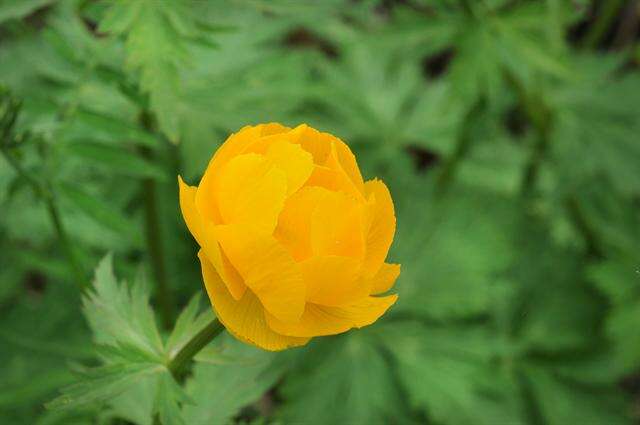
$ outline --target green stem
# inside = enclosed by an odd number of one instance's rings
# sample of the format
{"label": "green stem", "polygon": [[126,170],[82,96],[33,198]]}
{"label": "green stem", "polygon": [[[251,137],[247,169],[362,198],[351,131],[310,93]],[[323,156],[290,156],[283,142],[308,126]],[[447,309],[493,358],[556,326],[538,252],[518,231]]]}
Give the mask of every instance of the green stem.
{"label": "green stem", "polygon": [[163,326],[168,329],[171,325],[173,311],[165,263],[161,227],[158,210],[157,191],[157,187],[154,179],[147,178],[143,182],[145,213],[146,235],[148,249],[154,276],[157,283],[157,296],[161,314]]}
{"label": "green stem", "polygon": [[478,117],[482,111],[484,106],[484,102],[481,98],[467,113],[464,120],[463,126],[460,132],[454,152],[448,158],[443,165],[437,178],[436,187],[437,192],[441,195],[445,193],[452,181],[460,162],[467,154],[470,148],[472,140],[472,133]]}
{"label": "green stem", "polygon": [[[147,245],[153,272],[157,285],[157,300],[159,305],[161,316],[163,326],[167,329],[171,328],[173,315],[173,304],[166,267],[166,259],[164,250],[162,230],[158,205],[158,189],[156,181],[152,178],[145,178],[143,181],[143,197],[145,209],[145,217]],[[140,121],[143,127],[149,132],[153,133],[154,129],[152,117],[148,113],[144,112],[140,116]],[[144,146],[140,149],[142,155],[148,159],[152,159],[152,152],[148,147]]]}
{"label": "green stem", "polygon": [[48,185],[44,185],[34,178],[27,172],[19,161],[14,158],[8,150],[4,148],[0,148],[4,157],[17,174],[25,180],[30,185],[31,185],[37,196],[45,202],[48,214],[55,230],[58,240],[64,251],[68,261],[76,283],[80,289],[84,288],[87,282],[80,262],[76,256],[62,220],[52,190]]}
{"label": "green stem", "polygon": [[570,196],[566,201],[566,206],[573,223],[576,228],[583,238],[585,243],[587,255],[592,258],[600,259],[604,256],[599,243],[597,235],[593,230],[586,216],[585,216],[578,200],[575,196]]}
{"label": "green stem", "polygon": [[530,196],[535,189],[538,178],[540,168],[547,154],[548,148],[550,144],[552,119],[549,109],[540,97],[528,93],[523,85],[516,77],[509,73],[505,73],[505,78],[511,85],[517,94],[520,106],[529,121],[532,125],[536,134],[536,140],[533,146],[527,163],[524,172],[521,183],[521,194],[524,196]]}
{"label": "green stem", "polygon": [[60,216],[58,208],[50,191],[50,196],[46,197],[45,200],[50,218],[53,223],[60,243],[66,255],[73,273],[76,284],[80,289],[84,288],[87,283],[83,270],[77,257]]}
{"label": "green stem", "polygon": [[168,364],[168,369],[176,379],[180,377],[186,367],[196,354],[200,351],[225,329],[219,320],[216,318],[209,323],[185,345],[182,348]]}
{"label": "green stem", "polygon": [[583,46],[591,48],[597,47],[602,40],[610,26],[613,20],[617,15],[619,10],[623,4],[623,0],[609,0],[602,3],[600,10],[598,10],[598,18],[589,31],[583,40]]}

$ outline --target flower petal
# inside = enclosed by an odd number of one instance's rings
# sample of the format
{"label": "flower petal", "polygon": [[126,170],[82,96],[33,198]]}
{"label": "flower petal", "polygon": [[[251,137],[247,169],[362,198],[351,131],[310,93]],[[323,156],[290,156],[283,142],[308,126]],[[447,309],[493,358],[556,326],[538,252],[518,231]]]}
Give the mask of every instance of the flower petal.
{"label": "flower petal", "polygon": [[361,261],[349,257],[335,256],[314,256],[300,263],[304,279],[307,286],[307,302],[331,306],[337,306],[344,305],[369,295],[371,287],[368,283],[360,279]]}
{"label": "flower petal", "polygon": [[278,123],[273,122],[271,123],[261,124],[261,136],[268,136],[276,134],[285,133],[291,131],[290,128]]}
{"label": "flower petal", "polygon": [[215,228],[215,233],[224,253],[228,256],[231,263],[243,278],[245,283],[259,299],[266,309],[281,320],[286,322],[297,321],[300,317],[304,309],[306,290],[299,264],[295,263],[292,257],[278,241],[271,235],[263,232],[259,229],[243,225],[222,225]]}
{"label": "flower petal", "polygon": [[344,192],[359,200],[364,201],[364,190],[362,184],[354,181],[352,177],[348,175],[342,166],[339,157],[338,148],[336,143],[332,143],[330,151],[323,166],[315,167],[314,171],[307,184],[319,184],[331,190],[340,191]]}
{"label": "flower petal", "polygon": [[333,255],[362,258],[365,252],[364,227],[363,223],[364,211],[364,206],[343,192],[335,192],[325,191],[325,195],[318,199],[316,207],[311,216],[311,226],[310,231],[312,252],[317,255]]}
{"label": "flower petal", "polygon": [[310,337],[342,333],[354,327],[358,328],[372,324],[387,311],[389,307],[396,302],[397,294],[384,297],[368,297],[347,306],[337,307],[321,306],[316,304],[308,303],[299,322],[294,324],[284,323],[266,312],[267,322],[270,328],[280,334],[298,337]]}
{"label": "flower petal", "polygon": [[212,232],[213,223],[204,221],[201,216],[195,204],[196,188],[185,184],[183,180],[179,176],[179,183],[180,205],[183,216],[189,230],[214,266],[222,277],[229,291],[235,299],[241,299],[246,289],[246,286],[237,272],[229,262],[227,258],[220,251],[217,240]]}
{"label": "flower petal", "polygon": [[313,158],[314,164],[320,165],[324,164],[331,149],[331,143],[324,135],[315,129],[304,124],[303,123],[289,132],[292,142],[299,144],[303,149],[311,154]]}
{"label": "flower petal", "polygon": [[240,301],[236,301],[230,296],[213,266],[201,251],[199,255],[206,289],[216,315],[231,334],[244,341],[267,350],[275,351],[306,344],[310,338],[300,338],[281,335],[269,328],[265,320],[264,309],[254,294],[248,291]]}
{"label": "flower petal", "polygon": [[373,277],[378,271],[385,259],[394,237],[396,222],[393,203],[388,189],[382,181],[375,179],[365,183],[365,192],[369,200],[370,210],[369,210],[371,221],[368,229],[366,233],[366,255],[364,265],[365,277]]}
{"label": "flower petal", "polygon": [[256,154],[245,154],[236,157],[229,161],[222,171],[219,179],[216,183],[214,197],[208,198],[205,202],[212,202],[216,199],[222,222],[226,224],[241,223],[247,223],[263,227],[267,233],[271,233],[276,225],[279,214],[283,207],[287,190],[287,176],[263,156]]}
{"label": "flower petal", "polygon": [[197,187],[187,185],[180,176],[178,176],[179,192],[179,201],[182,214],[186,224],[190,232],[199,244],[201,245],[202,221],[200,214],[195,205],[195,199],[197,191]]}
{"label": "flower petal", "polygon": [[308,257],[312,254],[310,237],[311,221],[312,214],[322,196],[330,196],[330,192],[325,189],[318,187],[304,187],[286,200],[284,207],[279,217],[277,226],[274,233],[275,238],[286,247],[296,261],[300,261]]}
{"label": "flower petal", "polygon": [[380,294],[386,292],[392,288],[395,282],[400,274],[401,265],[397,264],[383,263],[383,264],[375,275],[371,279],[371,294],[373,295]]}
{"label": "flower petal", "polygon": [[278,140],[270,145],[265,156],[284,172],[287,178],[287,192],[289,195],[295,192],[307,181],[311,174],[313,169],[313,160],[312,155],[302,149],[299,145],[293,144],[285,140]]}
{"label": "flower petal", "polygon": [[236,133],[230,135],[215,153],[207,168],[205,175],[213,171],[214,175],[216,170],[219,170],[232,158],[245,152],[246,148],[262,137],[288,132],[290,129],[277,123],[270,123],[253,126],[245,126]]}
{"label": "flower petal", "polygon": [[348,146],[340,139],[328,133],[323,133],[323,135],[331,140],[338,160],[341,167],[349,178],[362,194],[364,182],[354,155]]}

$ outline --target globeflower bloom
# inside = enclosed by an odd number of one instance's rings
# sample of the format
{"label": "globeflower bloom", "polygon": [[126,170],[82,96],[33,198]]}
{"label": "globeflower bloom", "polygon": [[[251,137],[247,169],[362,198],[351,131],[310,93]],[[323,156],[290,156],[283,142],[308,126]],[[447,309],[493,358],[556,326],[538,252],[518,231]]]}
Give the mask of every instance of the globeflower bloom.
{"label": "globeflower bloom", "polygon": [[396,301],[397,295],[379,296],[391,289],[400,272],[400,265],[384,263],[396,229],[394,207],[388,188],[379,180],[363,181],[355,158],[348,146],[339,139],[303,124],[293,129],[273,123],[245,127],[229,137],[212,158],[198,186],[189,186],[179,177],[181,211],[188,228],[200,246],[199,256],[206,290],[219,320],[238,339],[268,350],[278,350],[306,344],[312,337],[336,334],[372,324]]}

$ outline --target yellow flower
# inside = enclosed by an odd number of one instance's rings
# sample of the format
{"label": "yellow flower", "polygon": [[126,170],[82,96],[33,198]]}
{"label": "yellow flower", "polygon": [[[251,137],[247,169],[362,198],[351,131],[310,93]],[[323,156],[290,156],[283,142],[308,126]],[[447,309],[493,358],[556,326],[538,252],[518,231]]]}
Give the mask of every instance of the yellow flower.
{"label": "yellow flower", "polygon": [[187,186],[179,177],[181,210],[187,226],[201,248],[199,254],[205,286],[214,309],[219,319],[231,333],[239,339],[267,350],[278,350],[306,344],[311,337],[336,334],[372,324],[396,301],[397,295],[375,296],[390,290],[400,272],[400,265],[384,263],[395,232],[394,208],[388,188],[379,180],[363,181],[355,158],[347,145],[332,135],[320,132],[303,124],[293,129],[273,123],[246,127],[229,137],[212,158],[198,187]]}

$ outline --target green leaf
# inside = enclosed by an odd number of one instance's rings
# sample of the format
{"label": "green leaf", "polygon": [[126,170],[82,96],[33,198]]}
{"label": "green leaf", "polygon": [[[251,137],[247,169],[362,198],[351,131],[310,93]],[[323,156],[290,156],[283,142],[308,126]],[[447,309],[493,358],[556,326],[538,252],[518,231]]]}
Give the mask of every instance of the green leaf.
{"label": "green leaf", "polygon": [[491,192],[471,191],[465,188],[452,188],[451,193],[442,198],[428,186],[431,183],[415,179],[413,187],[405,185],[405,198],[397,200],[398,232],[392,252],[392,258],[401,260],[403,269],[397,285],[401,295],[391,314],[407,313],[440,319],[469,317],[482,314],[490,308],[504,281],[500,276],[509,263],[514,253],[509,231],[513,228],[517,215],[516,205],[504,197]]}
{"label": "green leaf", "polygon": [[320,339],[312,342],[309,348],[300,354],[281,390],[282,395],[286,400],[279,413],[284,423],[326,424],[336,423],[362,424],[385,423],[392,420],[397,423],[403,423],[407,410],[400,392],[395,384],[388,360],[378,347],[375,340],[365,331],[353,331],[346,335]]}
{"label": "green leaf", "polygon": [[510,381],[500,374],[499,369],[489,363],[495,354],[503,350],[499,342],[493,341],[485,328],[467,326],[433,327],[422,325],[416,322],[392,323],[378,329],[381,339],[396,361],[399,378],[408,395],[410,404],[413,408],[421,410],[437,423],[456,424],[464,424],[473,423],[490,425],[500,423],[518,424],[525,423],[521,415],[515,382]]}
{"label": "green leaf", "polygon": [[[97,267],[93,287],[84,297],[84,311],[93,332],[95,341],[99,344],[98,356],[102,363],[99,367],[81,369],[79,382],[62,389],[62,395],[46,406],[51,409],[74,409],[105,404],[111,407],[113,414],[140,424],[151,424],[156,413],[164,424],[182,424],[181,404],[191,401],[174,379],[167,367],[169,355],[160,337],[149,301],[148,289],[140,277],[130,289],[125,282],[118,284],[113,272],[111,256],[106,256]],[[186,313],[182,314],[181,329],[191,329],[188,325],[197,311],[197,303],[191,303]],[[180,330],[175,335],[183,334]]]}
{"label": "green leaf", "polygon": [[[128,143],[144,145],[151,147],[158,146],[159,142],[158,138],[139,128],[131,121],[122,116],[114,116],[85,108],[79,107],[69,119],[66,123],[66,126],[62,132],[62,138],[70,143],[79,142],[83,144],[87,142],[87,135],[91,136],[90,140],[103,143],[107,145],[116,145],[121,146]],[[115,105],[108,105],[111,107],[117,106],[120,110],[124,106],[119,102]],[[136,111],[126,111],[122,112],[132,114]]]}
{"label": "green leaf", "polygon": [[126,36],[126,45],[129,66],[140,72],[140,85],[143,91],[149,94],[150,107],[157,116],[160,128],[172,142],[177,142],[181,134],[181,120],[184,113],[180,70],[189,58],[187,43],[188,39],[200,35],[193,29],[197,27],[189,6],[173,0],[160,2],[149,0],[137,0],[128,2],[113,2],[100,24],[99,31]]}
{"label": "green leaf", "polygon": [[188,423],[183,417],[180,408],[180,403],[191,402],[191,400],[178,383],[177,384],[170,373],[166,373],[159,377],[159,382],[157,387],[156,404],[155,409],[158,413],[161,423],[174,425],[183,425]]}
{"label": "green leaf", "polygon": [[607,177],[614,186],[615,190],[626,196],[631,196],[640,192],[640,173],[637,164],[640,159],[640,148],[636,142],[640,125],[634,112],[640,107],[640,77],[636,74],[617,76],[618,70],[615,66],[622,66],[622,61],[593,55],[574,58],[573,66],[575,75],[570,84],[559,85],[550,88],[549,98],[557,111],[551,146],[553,156],[557,164],[552,170],[556,177],[559,187],[566,191],[581,188],[589,182]]}
{"label": "green leaf", "polygon": [[207,351],[198,356],[193,375],[186,384],[186,390],[193,402],[183,406],[184,417],[186,422],[195,424],[204,423],[219,424],[230,423],[233,417],[237,415],[242,408],[258,400],[281,377],[283,370],[282,365],[273,362],[275,355],[246,345],[232,338],[223,338]]}
{"label": "green leaf", "polygon": [[92,165],[109,171],[118,173],[126,176],[139,177],[150,177],[163,181],[167,181],[167,175],[161,166],[144,159],[137,153],[128,151],[122,148],[99,143],[84,142],[80,143],[76,143],[67,144],[66,148],[70,154],[78,157]]}
{"label": "green leaf", "polygon": [[47,404],[48,409],[75,409],[96,403],[100,404],[108,401],[120,394],[146,376],[169,372],[158,363],[117,363],[92,369],[83,376],[83,381],[63,389],[63,395]]}
{"label": "green leaf", "polygon": [[140,243],[140,238],[136,237],[137,234],[134,225],[126,219],[123,213],[114,209],[111,204],[104,201],[97,196],[94,196],[87,193],[78,186],[73,186],[69,184],[62,184],[57,187],[57,191],[64,199],[72,204],[74,208],[83,212],[88,216],[106,228],[125,236],[129,237],[133,237],[136,242]]}
{"label": "green leaf", "polygon": [[83,309],[93,332],[95,341],[99,344],[117,345],[124,344],[136,347],[159,358],[163,355],[163,345],[155,322],[154,313],[149,303],[147,286],[141,279],[137,280],[131,289],[124,282],[119,284],[113,274],[112,257],[107,255],[100,263],[96,269],[93,287],[83,298]]}
{"label": "green leaf", "polygon": [[0,24],[11,19],[20,19],[34,12],[38,9],[55,2],[57,0],[2,0],[0,3]]}
{"label": "green leaf", "polygon": [[607,335],[613,342],[617,366],[624,372],[632,372],[640,366],[640,334],[635,330],[640,319],[640,273],[638,269],[638,262],[611,260],[594,265],[589,269],[591,278],[600,290],[608,297],[612,304],[612,310],[607,319],[606,326]]}
{"label": "green leaf", "polygon": [[583,387],[572,385],[570,381],[562,380],[552,374],[547,367],[530,366],[525,369],[525,375],[529,385],[540,408],[540,420],[551,425],[564,425],[570,423],[595,424],[627,424],[631,423],[625,408],[624,398],[609,388],[603,389]]}
{"label": "green leaf", "polygon": [[200,312],[201,293],[198,293],[193,296],[188,304],[183,310],[179,316],[169,337],[166,344],[166,349],[171,358],[194,336],[204,328],[213,319],[213,314],[211,309],[207,309],[203,312]]}

